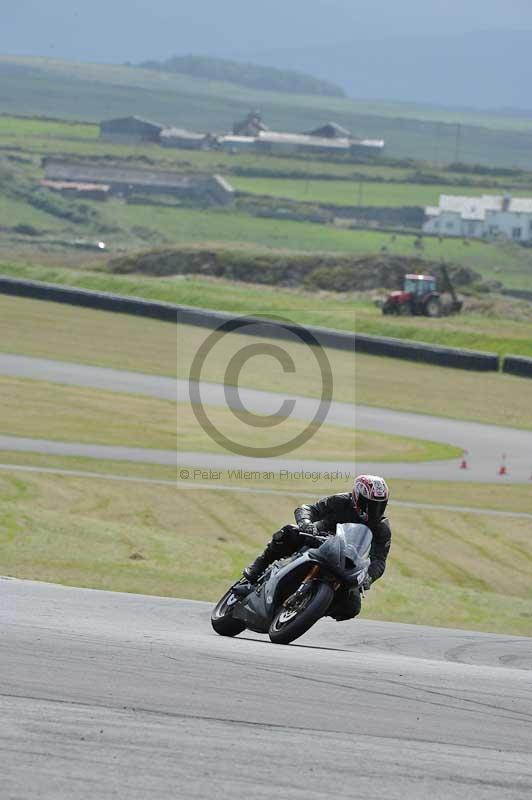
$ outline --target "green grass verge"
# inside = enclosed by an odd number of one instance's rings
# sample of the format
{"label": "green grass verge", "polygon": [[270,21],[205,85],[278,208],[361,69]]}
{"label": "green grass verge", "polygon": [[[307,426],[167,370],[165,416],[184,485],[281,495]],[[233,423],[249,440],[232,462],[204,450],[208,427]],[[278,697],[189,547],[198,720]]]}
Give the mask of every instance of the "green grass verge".
{"label": "green grass verge", "polygon": [[[227,451],[213,440],[208,432],[200,426],[190,406],[156,399],[85,388],[72,387],[24,379],[0,377],[0,391],[3,399],[0,432],[11,435],[58,441],[174,450],[178,461],[178,454],[185,451],[222,453]],[[396,436],[392,436],[325,425],[304,445],[292,451],[291,456],[303,459],[350,460],[356,458],[368,460],[377,452],[382,461],[413,461],[458,458],[462,451],[458,448]],[[284,420],[275,428],[258,428],[253,425],[254,415],[249,415],[251,422],[238,420],[229,410],[205,406],[205,410],[212,425],[230,439],[246,446],[267,448],[294,438],[307,427],[305,421]]]}
{"label": "green grass verge", "polygon": [[[329,349],[327,353],[333,373],[333,393],[336,400],[406,411],[412,411],[446,417],[532,429],[532,383],[530,379],[495,373],[481,373],[457,369],[452,369],[388,358],[359,354],[355,357],[347,352]],[[285,374],[273,359],[255,357],[249,360],[241,374],[241,384],[265,390],[319,397],[322,387],[320,374],[305,345],[287,342],[282,346],[291,356],[296,366],[296,374]],[[242,345],[242,338],[234,334],[225,335],[206,360],[202,377],[212,382],[223,382],[227,363]],[[189,326],[180,326],[178,373],[180,377],[188,377],[193,357],[210,332]],[[261,341],[253,337],[246,337],[246,345]]]}
{"label": "green grass verge", "polygon": [[55,456],[47,454],[17,451],[0,451],[0,465],[16,466],[38,470],[40,469],[52,471],[57,470],[57,475],[62,471],[79,471],[84,473],[84,477],[89,478],[89,473],[96,473],[102,475],[106,480],[108,475],[118,478],[131,478],[148,482],[152,480],[156,480],[176,482],[176,467],[170,466],[158,465],[108,459],[100,460],[94,458],[71,456]]}
{"label": "green grass verge", "polygon": [[3,352],[141,372],[145,373],[171,376],[176,374],[177,348],[177,334],[175,324],[127,315],[72,306],[66,304],[0,295],[0,347]]}
{"label": "green grass verge", "polygon": [[[313,473],[312,477],[301,475],[281,476],[276,472],[273,477],[262,476],[260,479],[226,470],[212,471],[200,469],[180,462],[178,468],[160,465],[68,456],[53,456],[44,454],[13,451],[0,451],[0,465],[13,466],[62,471],[81,471],[87,479],[90,472],[117,478],[131,478],[148,483],[152,480],[172,481],[178,489],[196,486],[198,491],[225,491],[224,487],[229,487],[233,490],[245,489],[246,493],[277,492],[293,498],[295,504],[314,498],[348,490],[350,478],[343,475],[336,477],[325,477],[324,473]],[[391,492],[390,512],[393,516],[398,503],[426,503],[430,505],[450,505],[467,508],[473,508],[488,513],[492,511],[532,514],[532,496],[529,486],[517,484],[497,484],[387,479]],[[188,469],[190,474],[185,483],[178,473],[183,469]],[[506,519],[500,518],[502,525],[512,524],[512,516]]]}
{"label": "green grass verge", "polygon": [[[160,279],[136,275],[114,275],[86,270],[4,263],[0,264],[0,274],[109,292],[244,314],[278,315],[305,324],[418,341],[495,353],[532,356],[532,312],[528,304],[486,299],[475,301],[478,310],[436,320],[419,317],[396,318],[384,317],[373,304],[350,293],[338,293],[284,289],[209,278],[181,277]],[[39,301],[6,300],[0,297],[0,306],[6,315],[5,322],[0,315],[0,330],[7,343],[5,349],[29,346],[32,338],[30,321],[33,308],[40,325],[53,331],[53,325],[46,324],[44,308],[39,314]],[[88,326],[98,313],[76,308],[69,319],[79,314],[81,330],[76,334],[77,323],[73,327],[73,351],[83,352],[90,348],[82,344]],[[168,352],[168,339],[165,334],[160,347],[152,350],[154,363],[145,371],[158,372],[163,359],[166,365],[163,370],[167,375],[172,373]],[[150,344],[143,344],[139,325],[130,320],[129,329],[138,331],[136,338],[140,358],[150,364]],[[25,303],[32,303],[24,319],[28,321],[25,331],[12,329],[13,314],[24,313]],[[69,350],[68,340],[61,345],[62,334],[56,335],[58,349]],[[141,323],[149,331],[155,329],[149,325],[147,321]],[[39,348],[39,342],[35,341],[32,347]],[[172,327],[168,324],[168,337]]]}
{"label": "green grass verge", "polygon": [[[209,332],[204,329],[159,322],[41,301],[0,296],[0,330],[3,351],[33,356],[91,364],[187,378],[195,354]],[[355,359],[346,351],[326,350],[334,376],[333,395],[337,400],[423,413],[532,429],[532,380],[502,374],[487,374],[444,368],[392,359],[359,355]],[[272,359],[251,359],[241,373],[241,385],[293,395],[320,396],[321,384],[319,373],[305,346],[285,341],[283,346],[293,359],[298,371],[287,376]],[[228,360],[243,346],[260,341],[254,337],[227,334],[219,344],[205,364],[203,379],[213,382],[223,382]],[[296,313],[289,314],[288,303],[293,301],[293,313],[300,301],[302,306],[309,306],[308,295],[278,290],[275,294],[279,303],[274,312],[297,319]],[[140,294],[152,286],[168,292],[168,282],[152,279],[116,278],[119,287]],[[74,284],[77,276],[82,286],[85,282],[81,273],[41,269],[36,272],[40,278],[55,280],[65,274]],[[334,305],[331,299],[329,315],[340,318],[351,313],[347,300]],[[245,287],[234,286],[243,306],[246,298],[254,295]],[[317,305],[316,315],[327,313],[330,296]],[[257,290],[254,296],[267,303],[271,290]],[[219,296],[224,293],[228,303],[232,286],[220,286]],[[86,283],[97,282],[100,275],[86,277]],[[268,309],[257,302],[251,312]],[[29,276],[36,277],[34,270],[29,270]],[[92,285],[86,288],[105,288]]]}
{"label": "green grass verge", "polygon": [[[291,520],[295,499],[263,495],[191,490],[77,478],[1,471],[0,476],[0,558],[4,575],[113,590],[182,597],[214,601],[281,523]],[[394,541],[385,577],[373,588],[364,605],[365,617],[528,635],[532,610],[532,559],[528,545],[529,521],[519,519],[503,525],[490,516],[397,508],[393,510]],[[495,590],[504,584],[504,596]]]}
{"label": "green grass verge", "polygon": [[62,385],[33,380],[5,377],[0,377],[0,391],[2,398],[2,417],[0,421],[0,431],[7,435],[93,444],[116,445],[145,448],[176,449],[176,417],[175,404],[170,401],[155,399],[138,395],[122,394],[88,388]]}

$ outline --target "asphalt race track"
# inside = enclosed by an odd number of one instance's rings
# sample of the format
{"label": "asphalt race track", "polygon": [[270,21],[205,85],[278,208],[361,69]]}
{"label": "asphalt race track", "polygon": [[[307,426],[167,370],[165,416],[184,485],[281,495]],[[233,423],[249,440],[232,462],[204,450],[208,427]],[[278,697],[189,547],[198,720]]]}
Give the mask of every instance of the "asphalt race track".
{"label": "asphalt race track", "polygon": [[[439,461],[412,463],[368,462],[335,462],[248,458],[238,456],[111,447],[33,440],[16,437],[0,437],[0,449],[93,457],[104,459],[142,461],[150,463],[203,467],[263,470],[334,470],[382,473],[391,478],[423,479],[480,482],[492,482],[498,479],[497,472],[503,453],[507,457],[508,474],[503,477],[504,483],[529,483],[532,473],[532,432],[514,429],[337,402],[333,402],[326,421],[332,424],[405,436],[455,445],[468,451],[468,470],[459,470],[457,461]],[[5,354],[0,354],[0,374],[143,395],[182,402],[189,402],[189,384],[185,381],[139,373]],[[240,388],[240,399],[249,410],[259,413],[273,413],[280,406],[280,394]],[[227,405],[227,399],[223,385],[201,383],[201,396],[205,404],[216,406]],[[304,420],[313,418],[318,403],[314,399],[297,397],[292,416]]]}
{"label": "asphalt race track", "polygon": [[247,633],[235,639],[220,638],[209,627],[209,604],[78,589],[0,578],[0,700],[2,715],[0,738],[0,796],[6,800],[102,798],[217,798],[278,798],[285,800],[332,797],[392,800],[530,800],[532,790],[532,639],[365,621],[342,623],[324,620],[292,646],[271,645],[266,638]]}

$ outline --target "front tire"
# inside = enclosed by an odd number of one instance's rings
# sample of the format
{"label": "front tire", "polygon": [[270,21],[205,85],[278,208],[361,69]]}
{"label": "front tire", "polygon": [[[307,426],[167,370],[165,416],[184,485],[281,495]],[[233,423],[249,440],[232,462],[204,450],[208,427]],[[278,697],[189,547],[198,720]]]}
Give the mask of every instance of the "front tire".
{"label": "front tire", "polygon": [[247,628],[244,623],[232,617],[232,607],[240,598],[235,596],[231,587],[223,596],[216,605],[211,614],[211,624],[216,633],[222,636],[227,636],[232,637],[237,635]]}
{"label": "front tire", "polygon": [[437,298],[432,298],[427,301],[424,308],[424,312],[426,316],[433,318],[440,316],[441,311],[441,307],[440,302]]}
{"label": "front tire", "polygon": [[330,585],[320,582],[315,582],[305,600],[304,606],[291,610],[281,606],[274,618],[269,629],[269,637],[273,643],[288,644],[298,638],[310,629],[325,613],[329,607],[334,597],[334,591]]}

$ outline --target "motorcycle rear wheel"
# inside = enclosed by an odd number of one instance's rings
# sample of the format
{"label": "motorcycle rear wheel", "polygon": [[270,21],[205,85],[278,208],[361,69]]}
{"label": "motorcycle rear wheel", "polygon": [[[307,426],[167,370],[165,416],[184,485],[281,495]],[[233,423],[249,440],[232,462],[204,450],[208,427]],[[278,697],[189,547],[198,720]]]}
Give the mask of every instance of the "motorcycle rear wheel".
{"label": "motorcycle rear wheel", "polygon": [[247,628],[244,623],[232,617],[232,613],[231,606],[239,600],[234,594],[231,587],[223,596],[216,605],[211,614],[211,624],[216,633],[222,636],[227,636],[232,637],[237,635]]}
{"label": "motorcycle rear wheel", "polygon": [[269,629],[269,636],[272,643],[288,644],[298,638],[310,629],[325,613],[329,607],[334,596],[334,590],[330,585],[320,582],[314,582],[308,595],[308,599],[300,610],[291,611],[282,606],[274,617]]}

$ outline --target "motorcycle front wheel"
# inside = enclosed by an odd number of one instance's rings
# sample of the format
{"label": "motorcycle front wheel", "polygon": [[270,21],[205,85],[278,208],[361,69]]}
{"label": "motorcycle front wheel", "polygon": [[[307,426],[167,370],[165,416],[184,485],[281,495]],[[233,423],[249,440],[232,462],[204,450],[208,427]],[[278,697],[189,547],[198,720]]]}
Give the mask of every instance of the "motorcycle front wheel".
{"label": "motorcycle front wheel", "polygon": [[334,589],[328,584],[315,581],[308,592],[302,599],[301,603],[289,608],[282,606],[276,614],[269,628],[269,637],[273,643],[288,644],[298,638],[310,629],[325,613],[329,607],[334,596]]}
{"label": "motorcycle front wheel", "polygon": [[244,623],[232,617],[232,607],[240,600],[233,592],[233,586],[223,596],[216,605],[211,614],[211,624],[213,628],[219,635],[232,637],[237,635],[243,631],[246,627]]}

